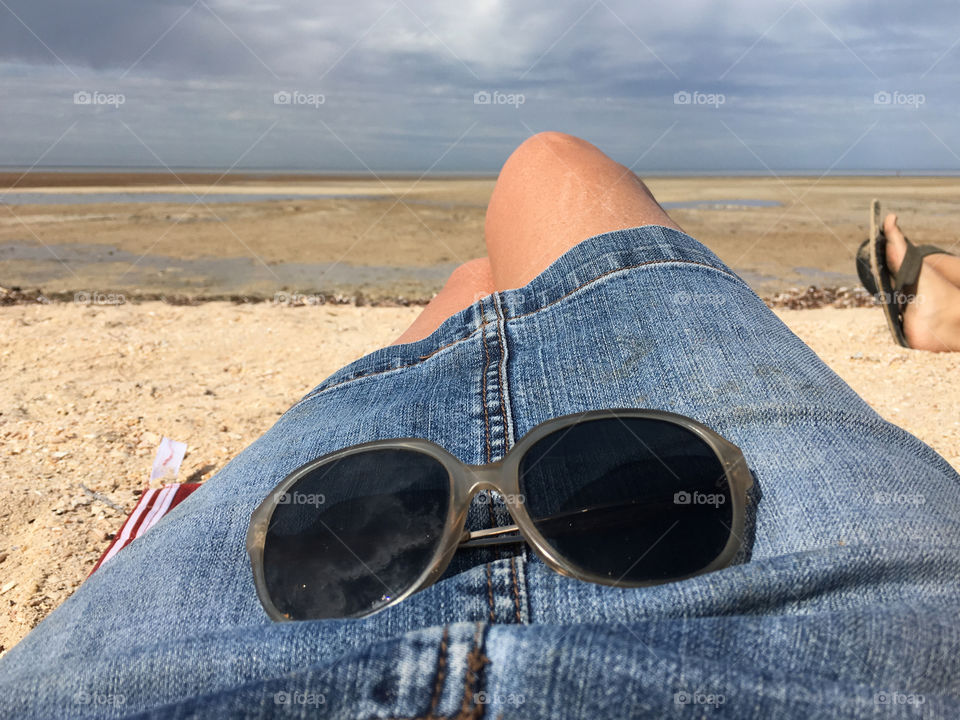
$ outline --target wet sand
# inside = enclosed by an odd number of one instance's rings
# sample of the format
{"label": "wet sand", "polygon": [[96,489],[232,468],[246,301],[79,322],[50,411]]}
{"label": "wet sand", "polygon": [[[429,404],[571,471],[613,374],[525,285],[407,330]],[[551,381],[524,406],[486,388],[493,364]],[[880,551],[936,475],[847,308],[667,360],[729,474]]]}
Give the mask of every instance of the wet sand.
{"label": "wet sand", "polygon": [[[130,297],[164,295],[273,297],[277,292],[428,300],[454,266],[484,253],[483,216],[494,182],[493,178],[425,179],[394,177],[384,179],[236,176],[188,175],[183,186],[167,176],[129,174],[110,177],[73,177],[29,176],[14,187],[15,175],[0,176],[0,202],[21,193],[54,196],[65,192],[83,194],[83,204],[19,204],[0,208],[0,286],[40,287],[50,293],[90,292],[123,293]],[[856,247],[866,234],[869,199],[880,196],[886,208],[899,212],[912,239],[951,246],[957,238],[954,228],[960,213],[960,178],[831,177],[821,180],[805,177],[651,177],[647,183],[663,204],[705,204],[668,210],[682,227],[717,253],[765,297],[792,287],[857,285],[852,263]],[[97,193],[175,196],[162,202],[95,202]]]}

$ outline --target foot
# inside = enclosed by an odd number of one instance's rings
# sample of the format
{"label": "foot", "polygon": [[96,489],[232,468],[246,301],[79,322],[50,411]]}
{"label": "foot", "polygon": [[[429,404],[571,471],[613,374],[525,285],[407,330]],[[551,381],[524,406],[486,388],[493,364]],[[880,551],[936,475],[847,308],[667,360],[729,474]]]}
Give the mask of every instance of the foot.
{"label": "foot", "polygon": [[[933,351],[960,351],[960,289],[953,284],[937,269],[933,259],[939,257],[935,255],[924,258],[923,265],[916,284],[905,288],[904,292],[910,299],[903,312],[903,331],[911,348]],[[886,257],[889,268],[895,274],[900,268],[907,249],[906,239],[897,224],[897,216],[889,213],[884,222],[884,232],[886,239]]]}

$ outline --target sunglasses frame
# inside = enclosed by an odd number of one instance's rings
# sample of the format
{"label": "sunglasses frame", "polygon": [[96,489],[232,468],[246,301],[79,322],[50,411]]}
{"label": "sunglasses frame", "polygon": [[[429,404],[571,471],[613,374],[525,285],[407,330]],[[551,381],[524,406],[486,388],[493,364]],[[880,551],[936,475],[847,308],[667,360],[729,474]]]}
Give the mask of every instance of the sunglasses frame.
{"label": "sunglasses frame", "polygon": [[740,548],[745,520],[746,498],[753,479],[740,449],[708,427],[688,417],[660,410],[618,408],[581,412],[562,416],[538,424],[527,433],[498,461],[483,465],[467,465],[438,445],[428,440],[416,438],[378,440],[352,446],[324,455],[297,468],[272,490],[253,512],[246,539],[257,595],[268,616],[275,621],[293,621],[274,605],[267,590],[263,560],[264,549],[269,523],[281,497],[304,476],[324,465],[354,454],[373,450],[400,449],[423,453],[439,461],[447,471],[450,483],[449,502],[443,532],[429,564],[417,580],[386,603],[371,611],[362,611],[344,618],[368,617],[399,603],[436,582],[447,568],[460,546],[471,535],[465,529],[467,513],[474,495],[483,490],[495,491],[505,498],[520,496],[519,464],[528,449],[548,435],[589,421],[614,418],[658,420],[680,426],[696,435],[712,449],[723,467],[733,505],[731,533],[721,553],[705,567],[692,573],[661,580],[631,581],[613,580],[608,576],[591,572],[565,559],[551,547],[538,530],[522,502],[507,502],[507,508],[521,535],[548,567],[564,576],[600,584],[621,587],[645,587],[673,582],[720,569],[730,564]]}

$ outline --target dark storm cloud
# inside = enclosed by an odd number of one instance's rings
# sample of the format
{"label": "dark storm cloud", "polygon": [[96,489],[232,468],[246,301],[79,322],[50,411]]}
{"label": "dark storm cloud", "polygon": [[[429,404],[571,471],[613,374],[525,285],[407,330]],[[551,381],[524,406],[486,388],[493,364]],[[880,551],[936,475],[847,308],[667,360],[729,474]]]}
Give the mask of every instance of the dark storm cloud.
{"label": "dark storm cloud", "polygon": [[[826,168],[841,159],[840,167],[957,167],[960,138],[954,128],[960,25],[953,3],[784,2],[691,0],[653,5],[616,0],[571,2],[480,0],[467,4],[432,1],[357,0],[343,3],[202,0],[75,3],[58,0],[4,0],[0,7],[0,75],[4,132],[0,164],[30,164],[43,154],[46,164],[158,164],[224,166],[341,168],[425,169],[449,150],[436,169],[495,169],[515,144],[532,131],[553,128],[583,134],[628,163],[643,155],[642,168]],[[127,100],[121,107],[77,106],[72,99],[76,91],[121,92]],[[282,90],[325,96],[322,106],[275,106],[273,94]],[[520,106],[474,105],[474,93],[485,90],[524,96]],[[722,96],[723,104],[677,104],[675,93]],[[875,92],[924,97],[923,104],[875,103]]]}

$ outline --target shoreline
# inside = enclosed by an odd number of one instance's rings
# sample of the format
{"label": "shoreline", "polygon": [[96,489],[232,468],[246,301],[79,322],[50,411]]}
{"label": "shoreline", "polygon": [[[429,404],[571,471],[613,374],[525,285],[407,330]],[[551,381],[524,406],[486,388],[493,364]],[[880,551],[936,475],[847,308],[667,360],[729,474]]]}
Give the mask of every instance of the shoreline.
{"label": "shoreline", "polygon": [[277,183],[295,184],[376,182],[377,178],[387,181],[407,182],[421,180],[462,181],[493,180],[497,173],[441,174],[423,175],[419,173],[378,173],[374,179],[368,172],[363,174],[306,172],[302,174],[289,172],[278,172],[186,170],[182,172],[149,169],[139,170],[30,170],[23,172],[0,169],[0,189],[27,188],[37,192],[39,188],[49,192],[65,189],[73,191],[86,187],[93,192],[103,192],[102,188],[108,187],[143,192],[143,187],[163,186],[173,181],[182,193],[184,186],[194,184],[206,187],[223,185],[236,189],[246,183],[272,184]]}
{"label": "shoreline", "polygon": [[[1,173],[0,214],[0,286],[22,288],[51,299],[68,301],[74,293],[121,294],[127,299],[192,304],[212,301],[263,302],[283,293],[313,296],[310,302],[388,305],[423,304],[436,293],[456,266],[485,254],[485,214],[495,184],[493,178],[385,176],[381,179],[349,175],[229,174],[85,173],[34,172],[23,175]],[[915,242],[951,247],[960,210],[960,177],[834,177],[650,176],[646,183],[677,224],[719,257],[773,307],[866,306],[869,302],[852,294],[859,284],[854,264],[856,249],[868,232],[868,211],[872,197],[900,215],[902,226]]]}
{"label": "shoreline", "polygon": [[[6,288],[0,286],[0,307],[23,305],[63,305],[76,304],[95,307],[105,307],[121,305],[139,305],[152,302],[158,302],[172,306],[198,306],[210,303],[228,302],[237,305],[270,304],[287,307],[323,306],[382,307],[405,307],[426,306],[432,298],[369,294],[358,292],[351,295],[339,293],[311,293],[283,290],[272,295],[252,294],[203,294],[131,293],[127,291],[98,291],[92,294],[87,291],[60,291],[45,293],[40,289],[24,290],[18,287]],[[805,288],[792,288],[772,296],[759,296],[770,309],[816,309],[829,307],[839,309],[872,307],[880,305],[864,288],[809,286]]]}

